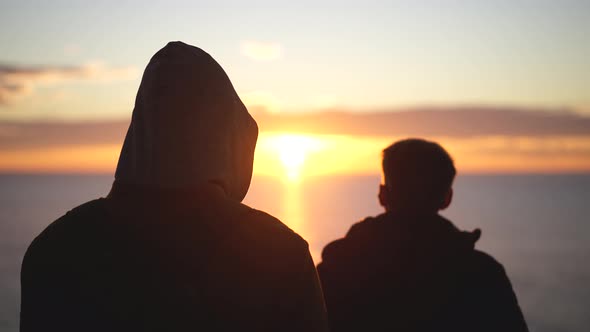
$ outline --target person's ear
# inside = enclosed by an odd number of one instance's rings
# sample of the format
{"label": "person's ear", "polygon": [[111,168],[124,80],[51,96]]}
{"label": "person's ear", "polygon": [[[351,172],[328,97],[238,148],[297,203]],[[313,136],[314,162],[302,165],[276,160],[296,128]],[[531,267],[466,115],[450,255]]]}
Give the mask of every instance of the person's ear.
{"label": "person's ear", "polygon": [[445,209],[451,204],[453,196],[453,190],[454,189],[450,188],[447,193],[446,193],[441,205],[440,204],[439,210],[443,210]]}
{"label": "person's ear", "polygon": [[379,188],[379,192],[378,196],[380,205],[386,209],[389,196],[388,189],[385,185],[381,184]]}

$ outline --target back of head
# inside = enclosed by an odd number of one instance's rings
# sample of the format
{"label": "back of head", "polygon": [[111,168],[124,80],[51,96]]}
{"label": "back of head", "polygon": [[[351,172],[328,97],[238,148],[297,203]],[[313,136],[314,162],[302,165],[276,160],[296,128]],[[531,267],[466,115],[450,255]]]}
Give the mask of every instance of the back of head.
{"label": "back of head", "polygon": [[211,183],[220,184],[230,198],[240,201],[244,198],[251,180],[254,151],[258,132],[256,124],[239,98],[226,74],[218,63],[208,54],[199,48],[179,42],[170,42],[153,56],[145,70],[136,99],[131,123],[120,156],[115,177],[118,182],[147,186],[169,188],[185,188]]}
{"label": "back of head", "polygon": [[383,177],[384,183],[389,193],[389,204],[393,204],[396,208],[408,211],[437,211],[442,204],[453,182],[456,172],[453,161],[449,155],[439,144],[421,139],[406,139],[394,143],[383,151]]}

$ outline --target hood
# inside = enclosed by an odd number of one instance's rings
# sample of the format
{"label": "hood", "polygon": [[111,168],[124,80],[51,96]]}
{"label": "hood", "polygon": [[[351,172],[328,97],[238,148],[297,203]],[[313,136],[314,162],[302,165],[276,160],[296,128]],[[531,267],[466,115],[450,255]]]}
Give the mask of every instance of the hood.
{"label": "hood", "polygon": [[439,215],[417,217],[396,215],[391,213],[385,213],[374,217],[370,217],[352,226],[346,236],[347,240],[368,243],[386,243],[393,246],[406,248],[411,247],[428,252],[449,253],[470,252],[474,250],[476,243],[481,236],[481,230],[476,228],[473,232],[459,230],[451,221]]}
{"label": "hood", "polygon": [[115,177],[117,182],[166,188],[187,188],[212,183],[219,184],[230,198],[240,201],[245,197],[251,181],[254,153],[258,132],[257,125],[236,93],[229,78],[221,67],[210,55],[199,48],[179,42],[170,42],[152,57],[144,72],[136,99],[131,121],[119,159]]}
{"label": "hood", "polygon": [[475,245],[481,236],[481,229],[476,229],[472,231],[464,231],[459,229],[449,220],[437,214],[429,223],[426,223],[427,226],[422,228],[421,233],[425,240],[438,246],[444,246],[461,251],[470,251],[474,250]]}
{"label": "hood", "polygon": [[412,234],[413,240],[421,247],[430,252],[449,253],[454,254],[471,252],[475,249],[475,245],[481,236],[481,230],[477,229],[470,231],[463,231],[459,229],[449,220],[440,215],[435,215],[429,218],[410,220],[398,220],[397,224],[401,226],[402,229],[407,228],[406,232]]}

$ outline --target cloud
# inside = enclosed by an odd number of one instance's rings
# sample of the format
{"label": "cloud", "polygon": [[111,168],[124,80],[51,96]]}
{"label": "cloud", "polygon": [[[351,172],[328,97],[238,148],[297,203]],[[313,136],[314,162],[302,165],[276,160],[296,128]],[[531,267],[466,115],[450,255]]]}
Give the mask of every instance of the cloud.
{"label": "cloud", "polygon": [[135,67],[110,67],[101,62],[92,62],[78,66],[17,66],[4,64],[0,64],[0,105],[5,104],[25,95],[32,93],[36,87],[52,85],[68,82],[109,82],[123,80],[135,79],[139,73]]}
{"label": "cloud", "polygon": [[585,116],[571,111],[561,110],[531,109],[488,107],[472,106],[474,107],[444,108],[418,108],[403,110],[372,112],[347,112],[343,111],[294,113],[259,113],[256,118],[262,131],[287,131],[318,134],[334,134],[372,136],[437,136],[460,137],[489,136],[529,136],[590,135],[590,116]]}
{"label": "cloud", "polygon": [[241,44],[241,53],[247,57],[259,61],[269,61],[277,59],[282,55],[282,49],[280,44],[267,42],[255,41],[249,40],[251,41],[243,41]]}
{"label": "cloud", "polygon": [[[488,137],[552,138],[583,137],[590,138],[590,117],[571,112],[543,110],[524,110],[505,108],[473,108],[421,109],[391,112],[369,112],[271,113],[259,112],[254,115],[262,133],[285,132],[317,134],[348,135],[362,137],[445,137],[458,139],[483,137],[488,142],[505,145],[507,141],[499,140],[489,141]],[[121,144],[129,124],[128,120],[93,122],[18,122],[0,121],[0,150],[71,145],[96,144]],[[521,140],[519,144],[526,148],[528,140]],[[491,145],[487,147],[491,149],[496,145]],[[556,148],[561,150],[561,144]]]}
{"label": "cloud", "polygon": [[44,148],[64,146],[97,145],[108,144],[120,144],[122,143],[129,124],[128,121],[108,121],[76,122],[27,122],[23,123],[15,122],[0,122],[0,151],[12,150]]}
{"label": "cloud", "polygon": [[[286,132],[317,135],[325,135],[317,138],[326,148],[319,153],[310,154],[308,174],[373,174],[378,168],[379,151],[393,141],[408,136],[418,136],[436,140],[448,149],[462,172],[521,172],[525,173],[566,172],[590,172],[590,117],[571,112],[543,110],[524,110],[505,108],[472,107],[467,109],[420,109],[392,112],[332,112],[299,114],[258,112],[254,114],[261,131],[259,138],[255,168],[256,174],[276,174],[276,148],[269,149],[269,144],[276,144],[276,136]],[[69,172],[90,171],[111,172],[114,167],[130,120],[111,120],[96,122],[20,122],[0,121],[0,172],[11,171],[50,171]]]}

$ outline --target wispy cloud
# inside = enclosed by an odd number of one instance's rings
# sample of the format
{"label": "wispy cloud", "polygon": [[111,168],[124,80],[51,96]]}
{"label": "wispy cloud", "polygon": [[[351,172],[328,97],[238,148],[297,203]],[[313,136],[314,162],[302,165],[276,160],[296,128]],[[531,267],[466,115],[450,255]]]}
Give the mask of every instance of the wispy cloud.
{"label": "wispy cloud", "polygon": [[[362,112],[282,113],[273,113],[257,112],[254,116],[262,132],[286,132],[321,135],[326,134],[365,137],[401,137],[405,136],[462,138],[473,137],[533,137],[550,139],[556,137],[590,137],[590,117],[571,112],[542,110],[497,109],[483,107],[466,109],[411,110],[394,112]],[[16,122],[0,121],[0,150],[36,147],[59,146],[71,144],[105,144],[122,143],[128,124],[128,120],[95,122]],[[504,144],[505,141],[493,140],[494,144]]]}
{"label": "wispy cloud", "polygon": [[282,52],[282,48],[280,44],[271,42],[265,42],[259,41],[249,40],[241,42],[241,53],[247,57],[259,61],[269,61],[277,59],[281,56]]}
{"label": "wispy cloud", "polygon": [[474,107],[444,108],[416,108],[412,109],[374,112],[348,112],[344,111],[293,113],[258,113],[256,119],[261,123],[260,130],[271,131],[287,131],[317,134],[335,134],[369,136],[439,136],[458,137],[481,136],[519,136],[590,135],[590,116],[586,116],[567,110],[504,108],[473,106]]}
{"label": "wispy cloud", "polygon": [[[367,174],[377,172],[379,151],[394,140],[408,136],[423,137],[438,141],[450,151],[462,172],[590,172],[590,117],[571,112],[543,110],[524,110],[505,108],[471,108],[467,109],[424,109],[393,112],[333,112],[298,114],[258,112],[254,114],[261,131],[255,166],[257,174],[271,174],[266,172],[276,172],[272,165],[277,162],[276,148],[269,148],[269,144],[277,144],[276,137],[285,133],[314,135],[325,144],[325,149],[310,156],[308,174]],[[129,123],[128,120],[95,122],[14,122],[0,121],[0,171],[113,171]]]}
{"label": "wispy cloud", "polygon": [[118,144],[122,143],[129,124],[127,121],[76,122],[46,122],[40,121],[23,123],[13,122],[0,122],[0,151],[7,150],[13,150],[43,148],[61,146],[108,144]]}
{"label": "wispy cloud", "polygon": [[138,70],[134,67],[110,67],[101,62],[93,62],[78,66],[19,66],[4,64],[0,64],[0,105],[5,104],[25,95],[32,93],[36,87],[44,86],[76,81],[89,82],[108,82],[133,79],[137,78],[138,74]]}

